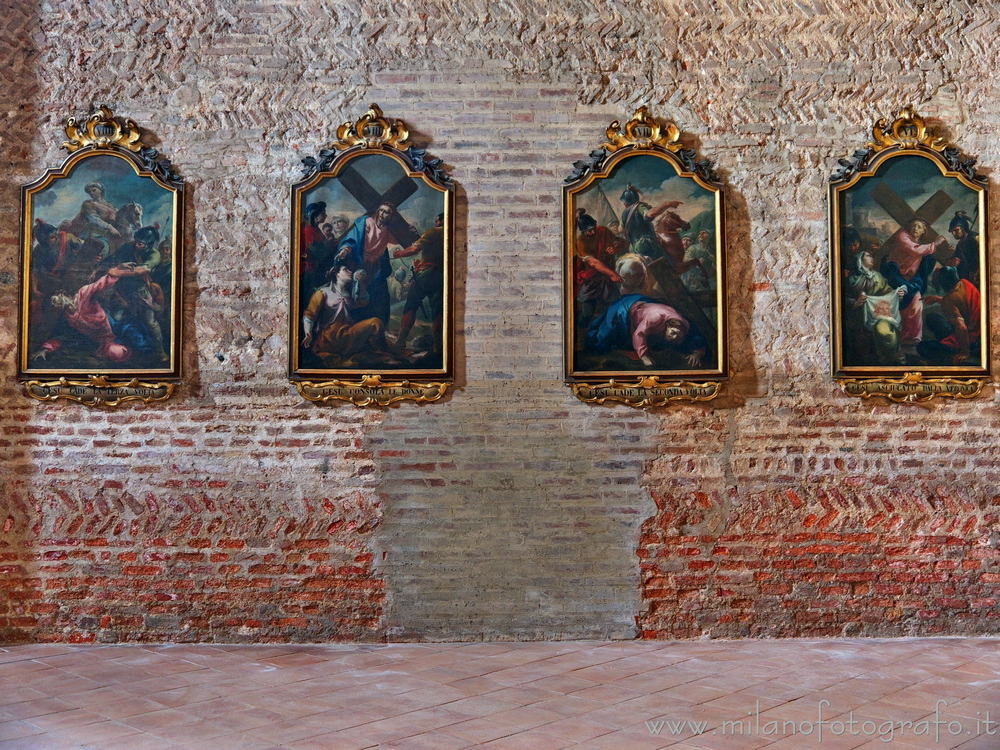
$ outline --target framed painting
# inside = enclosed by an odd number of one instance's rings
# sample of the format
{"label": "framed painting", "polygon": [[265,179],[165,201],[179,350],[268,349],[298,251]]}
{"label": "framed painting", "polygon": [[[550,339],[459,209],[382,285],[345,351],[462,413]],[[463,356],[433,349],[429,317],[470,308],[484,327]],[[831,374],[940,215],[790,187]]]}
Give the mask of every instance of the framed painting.
{"label": "framed painting", "polygon": [[303,161],[305,178],[291,187],[290,232],[289,375],[303,397],[315,401],[344,400],[359,405],[385,405],[399,400],[436,401],[454,379],[454,189],[440,162],[407,142],[408,132],[403,120],[387,119],[374,103],[358,121],[341,124],[333,147]]}
{"label": "framed painting", "polygon": [[710,161],[697,161],[695,151],[683,148],[676,125],[660,123],[642,106],[623,128],[617,120],[607,129],[607,141],[590,155],[590,160],[577,162],[563,190],[564,378],[580,399],[593,402],[618,401],[637,406],[662,405],[675,399],[706,400],[715,397],[728,374],[724,191]]}
{"label": "framed painting", "polygon": [[879,395],[898,401],[923,401],[935,396],[968,397],[977,395],[990,372],[987,246],[987,178],[975,172],[975,158],[962,158],[958,149],[935,137],[912,107],[905,107],[891,124],[883,117],[873,127],[873,140],[849,159],[842,159],[831,181],[829,199],[832,373],[848,394],[864,397]]}
{"label": "framed painting", "polygon": [[82,123],[70,117],[62,147],[71,152],[63,164],[22,189],[21,273],[18,374],[31,396],[44,400],[63,398],[89,404],[115,405],[129,400],[158,401],[169,397],[181,375],[181,321],[184,184],[171,165],[156,150],[145,145],[135,121],[118,119],[104,106]]}

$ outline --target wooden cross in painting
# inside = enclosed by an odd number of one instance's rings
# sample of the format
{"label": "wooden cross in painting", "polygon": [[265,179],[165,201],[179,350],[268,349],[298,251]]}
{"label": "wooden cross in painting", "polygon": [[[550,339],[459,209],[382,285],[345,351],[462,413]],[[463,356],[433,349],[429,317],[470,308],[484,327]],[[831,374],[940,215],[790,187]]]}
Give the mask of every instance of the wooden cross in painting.
{"label": "wooden cross in painting", "polygon": [[714,341],[716,337],[716,328],[702,309],[679,279],[669,264],[667,257],[662,257],[649,264],[648,270],[658,283],[673,307],[690,321],[694,322],[710,341]]}
{"label": "wooden cross in painting", "polygon": [[[933,223],[945,213],[954,203],[953,199],[943,190],[938,190],[918,208],[914,211],[905,200],[884,182],[879,182],[870,192],[870,196],[901,228],[889,239],[884,247],[889,246],[893,238],[911,222],[915,219],[920,219],[926,224],[927,230],[922,241],[933,242],[939,235],[933,228]],[[950,248],[949,244],[945,249]]]}
{"label": "wooden cross in painting", "polygon": [[404,220],[398,211],[400,205],[417,192],[417,187],[413,179],[405,175],[397,180],[382,194],[352,167],[348,166],[339,175],[340,182],[355,199],[361,204],[368,215],[374,215],[379,206],[385,203],[392,203],[397,208],[388,224],[390,230],[399,243],[405,247],[414,243],[420,236],[410,224]]}

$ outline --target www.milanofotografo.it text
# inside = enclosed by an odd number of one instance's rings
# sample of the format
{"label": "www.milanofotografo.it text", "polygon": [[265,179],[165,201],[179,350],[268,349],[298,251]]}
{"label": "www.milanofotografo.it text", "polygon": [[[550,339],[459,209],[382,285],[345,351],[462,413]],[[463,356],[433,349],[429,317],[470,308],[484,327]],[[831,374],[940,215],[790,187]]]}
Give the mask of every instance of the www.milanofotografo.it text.
{"label": "www.milanofotografo.it text", "polygon": [[855,719],[853,709],[846,718],[839,716],[832,719],[824,717],[824,708],[829,708],[832,704],[825,699],[818,702],[816,719],[800,721],[776,719],[768,716],[761,717],[759,700],[754,711],[748,711],[745,719],[727,720],[718,725],[710,725],[710,721],[676,720],[648,720],[644,723],[651,735],[691,736],[704,735],[778,737],[799,735],[813,737],[817,742],[845,735],[877,738],[886,743],[905,736],[932,738],[936,744],[958,736],[997,735],[1000,722],[990,718],[990,711],[976,712],[975,718],[949,719],[940,712],[950,704],[944,700],[938,700],[933,715],[915,721],[891,720]]}

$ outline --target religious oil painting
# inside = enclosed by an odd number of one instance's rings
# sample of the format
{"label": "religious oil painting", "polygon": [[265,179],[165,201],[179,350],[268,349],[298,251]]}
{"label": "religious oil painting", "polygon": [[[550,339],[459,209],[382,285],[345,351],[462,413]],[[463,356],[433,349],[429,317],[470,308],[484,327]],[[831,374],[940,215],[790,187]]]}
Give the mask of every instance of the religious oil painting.
{"label": "religious oil painting", "polygon": [[579,162],[564,192],[565,374],[568,382],[622,381],[654,377],[659,381],[721,380],[726,375],[726,330],[723,192],[709,162],[694,162],[693,152],[680,147],[675,128],[658,139],[650,136],[660,125],[642,109],[621,133],[615,122],[609,130],[609,142],[591,154],[592,162]]}
{"label": "religious oil painting", "polygon": [[[452,378],[452,320],[453,190],[437,161],[425,159],[425,151],[405,147],[402,121],[385,119],[375,106],[358,124],[344,123],[338,148],[321,154],[327,163],[306,159],[307,179],[292,187],[291,328],[290,375],[294,382],[352,378],[379,378],[404,382]],[[405,399],[405,387],[395,395]]]}
{"label": "religious oil painting", "polygon": [[831,265],[834,377],[898,376],[917,371],[923,378],[984,376],[989,370],[986,180],[975,173],[974,159],[962,159],[956,149],[931,136],[923,119],[906,108],[891,128],[882,120],[875,127],[875,139],[855,155],[855,161],[843,160],[831,184]]}
{"label": "religious oil painting", "polygon": [[[63,165],[23,189],[21,324],[19,371],[20,379],[99,377],[103,387],[140,378],[179,379],[181,363],[180,328],[180,250],[182,242],[183,185],[169,163],[140,142],[138,128],[130,119],[123,125],[105,108],[79,128],[73,118],[66,130],[72,139],[63,145],[72,152]],[[92,387],[95,383],[80,381],[79,388]]]}

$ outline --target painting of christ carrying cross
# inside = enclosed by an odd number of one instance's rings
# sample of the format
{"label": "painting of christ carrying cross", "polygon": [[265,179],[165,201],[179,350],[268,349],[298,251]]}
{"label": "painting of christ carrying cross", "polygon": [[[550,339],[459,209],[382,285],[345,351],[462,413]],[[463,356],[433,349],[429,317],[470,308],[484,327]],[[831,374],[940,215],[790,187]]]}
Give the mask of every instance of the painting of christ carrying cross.
{"label": "painting of christ carrying cross", "polygon": [[855,153],[855,162],[843,160],[831,183],[831,231],[832,347],[834,376],[878,376],[916,371],[924,375],[984,375],[989,369],[986,179],[975,173],[973,160],[959,158],[957,149],[930,135],[922,119],[906,107],[891,128],[880,121],[866,150]]}
{"label": "painting of christ carrying cross", "polygon": [[574,385],[651,378],[664,382],[725,380],[727,376],[727,300],[725,259],[724,190],[710,161],[695,161],[695,152],[683,146],[677,126],[658,121],[643,107],[623,126],[616,120],[607,130],[609,141],[591,153],[591,162],[577,162],[563,189],[564,369],[566,382]]}
{"label": "painting of christ carrying cross", "polygon": [[305,160],[307,179],[292,188],[291,222],[290,371],[293,380],[391,373],[394,378],[449,378],[452,367],[452,305],[453,189],[435,161],[425,160],[423,150],[400,148],[406,136],[401,121],[388,121],[376,107],[340,138],[337,149],[322,153],[321,160]]}

